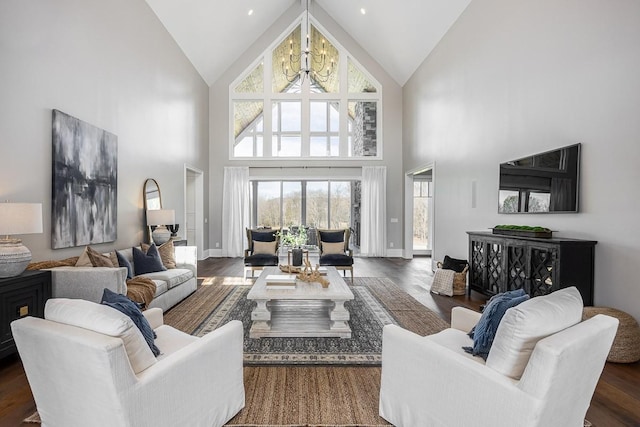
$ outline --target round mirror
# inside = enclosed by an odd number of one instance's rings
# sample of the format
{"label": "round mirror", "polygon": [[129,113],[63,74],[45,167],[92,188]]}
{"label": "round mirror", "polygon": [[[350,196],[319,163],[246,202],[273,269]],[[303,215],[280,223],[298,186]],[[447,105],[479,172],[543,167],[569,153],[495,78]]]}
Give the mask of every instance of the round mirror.
{"label": "round mirror", "polygon": [[162,209],[161,195],[158,183],[153,179],[147,179],[145,182],[143,192],[145,213],[147,209],[148,210],[153,210]]}

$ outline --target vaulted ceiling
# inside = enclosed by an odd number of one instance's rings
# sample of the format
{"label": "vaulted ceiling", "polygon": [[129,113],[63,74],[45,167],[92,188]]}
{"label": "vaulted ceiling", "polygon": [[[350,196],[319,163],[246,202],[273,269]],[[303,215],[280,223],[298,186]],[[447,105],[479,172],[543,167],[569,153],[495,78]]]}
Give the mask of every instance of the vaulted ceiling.
{"label": "vaulted ceiling", "polygon": [[[312,0],[311,12],[316,7],[321,7],[388,72],[398,84],[404,85],[472,0]],[[224,72],[250,46],[287,10],[302,0],[146,0],[166,28],[207,83],[212,85]]]}

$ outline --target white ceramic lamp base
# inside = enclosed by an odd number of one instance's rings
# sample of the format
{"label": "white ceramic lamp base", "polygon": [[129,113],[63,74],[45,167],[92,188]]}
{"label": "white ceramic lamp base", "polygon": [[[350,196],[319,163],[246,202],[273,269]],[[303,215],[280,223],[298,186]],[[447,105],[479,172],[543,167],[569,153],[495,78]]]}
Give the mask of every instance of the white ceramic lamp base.
{"label": "white ceramic lamp base", "polygon": [[19,275],[25,270],[32,258],[31,252],[27,247],[23,245],[19,239],[0,239],[0,278],[14,277]]}
{"label": "white ceramic lamp base", "polygon": [[166,227],[162,226],[158,226],[153,232],[152,234],[152,238],[153,240],[156,245],[160,245],[166,243],[171,237],[171,233]]}

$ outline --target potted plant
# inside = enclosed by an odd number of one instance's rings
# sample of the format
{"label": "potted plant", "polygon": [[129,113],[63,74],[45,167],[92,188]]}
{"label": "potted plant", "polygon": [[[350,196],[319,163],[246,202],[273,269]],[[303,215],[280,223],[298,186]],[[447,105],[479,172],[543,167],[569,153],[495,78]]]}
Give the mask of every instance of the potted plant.
{"label": "potted plant", "polygon": [[301,246],[307,243],[307,232],[305,227],[299,227],[297,232],[292,232],[284,233],[280,230],[278,233],[282,245],[285,246],[291,247],[292,255],[292,265],[297,266],[302,265],[302,259],[303,251]]}
{"label": "potted plant", "polygon": [[510,225],[497,225],[492,228],[494,234],[528,237],[545,238],[552,238],[552,230],[544,227],[536,226]]}

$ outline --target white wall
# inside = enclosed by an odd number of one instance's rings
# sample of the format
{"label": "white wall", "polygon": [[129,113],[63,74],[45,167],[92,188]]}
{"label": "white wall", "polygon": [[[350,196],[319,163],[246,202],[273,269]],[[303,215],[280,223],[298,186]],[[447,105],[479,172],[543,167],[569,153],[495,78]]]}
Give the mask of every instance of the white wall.
{"label": "white wall", "polygon": [[[287,166],[296,167],[303,165],[318,166],[333,166],[333,168],[318,173],[322,175],[313,175],[311,168],[303,174],[307,177],[318,177],[341,176],[340,167],[362,166],[365,162],[356,160],[350,161],[326,161],[302,160],[297,162],[272,160],[265,161],[255,160],[229,160],[229,85],[251,65],[273,41],[277,39],[300,14],[304,9],[297,3],[289,9],[248,49],[227,70],[210,88],[210,230],[209,239],[211,247],[215,249],[215,242],[222,242],[222,186],[224,166],[275,167]],[[387,218],[399,218],[400,223],[387,224],[387,242],[395,242],[395,248],[399,247],[402,240],[402,188],[403,184],[402,167],[402,89],[330,16],[316,4],[311,12],[319,22],[383,87],[383,131],[384,159],[380,161],[367,161],[367,165],[387,165]],[[300,176],[300,169],[281,169],[281,176]]]}
{"label": "white wall", "polygon": [[3,0],[0,4],[0,160],[0,199],[21,202],[43,202],[44,234],[22,236],[25,243],[32,251],[34,260],[57,259],[80,254],[79,248],[51,251],[50,225],[52,160],[51,109],[57,109],[118,135],[118,238],[116,242],[97,246],[102,250],[125,247],[138,243],[143,238],[142,187],[146,178],[155,177],[161,188],[164,208],[176,208],[176,222],[184,224],[184,163],[206,171],[208,167],[208,88],[144,0],[67,0],[45,1]]}
{"label": "white wall", "polygon": [[[474,0],[441,42],[404,87],[404,170],[434,161],[436,165],[435,213],[436,217],[436,260],[447,254],[467,258],[467,230],[483,230],[500,223],[539,225],[558,230],[557,236],[597,240],[595,303],[625,310],[640,320],[640,288],[636,267],[640,259],[640,233],[636,226],[640,208],[639,186],[640,131],[640,2],[627,0],[578,0],[552,1]],[[578,142],[582,142],[581,199],[580,214],[497,215],[498,164],[504,161]],[[471,208],[471,182],[477,182],[477,208]]]}

